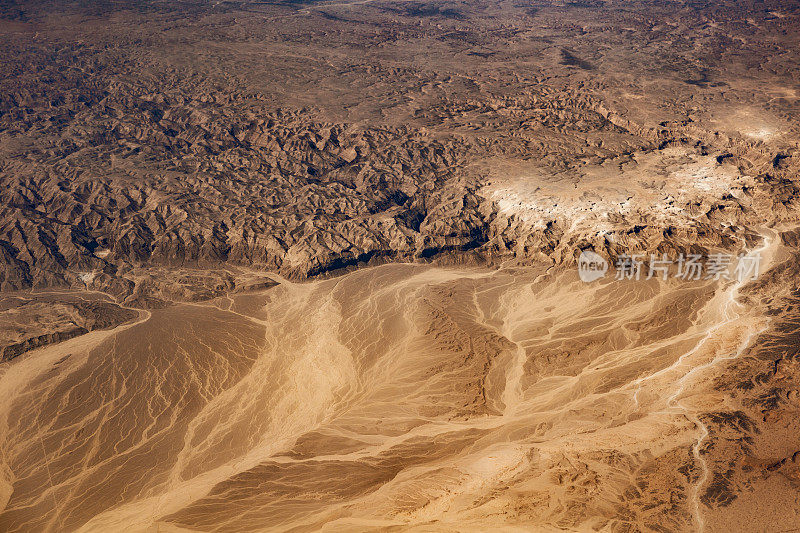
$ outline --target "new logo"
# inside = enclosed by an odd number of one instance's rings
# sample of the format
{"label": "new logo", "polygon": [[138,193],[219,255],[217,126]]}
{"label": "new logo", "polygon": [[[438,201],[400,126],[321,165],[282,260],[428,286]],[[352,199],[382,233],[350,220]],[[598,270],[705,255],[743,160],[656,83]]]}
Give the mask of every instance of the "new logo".
{"label": "new logo", "polygon": [[578,259],[578,275],[583,282],[591,282],[604,277],[609,267],[608,262],[602,256],[590,250],[583,250]]}

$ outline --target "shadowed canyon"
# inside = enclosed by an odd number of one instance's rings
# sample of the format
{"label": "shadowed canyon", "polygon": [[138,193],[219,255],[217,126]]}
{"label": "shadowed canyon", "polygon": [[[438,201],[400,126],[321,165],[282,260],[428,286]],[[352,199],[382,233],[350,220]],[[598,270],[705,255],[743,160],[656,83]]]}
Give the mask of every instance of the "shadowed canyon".
{"label": "shadowed canyon", "polygon": [[[495,531],[797,531],[800,525],[800,2],[585,1],[276,1],[84,2],[21,0],[0,6],[0,345],[0,532]],[[588,252],[608,267],[589,280],[580,269]],[[679,275],[686,257],[705,257],[703,275]],[[754,275],[736,276],[737,259],[759,258]],[[714,275],[709,258],[731,257],[730,270]],[[660,274],[658,259],[681,257]],[[634,255],[642,274],[625,271]]]}

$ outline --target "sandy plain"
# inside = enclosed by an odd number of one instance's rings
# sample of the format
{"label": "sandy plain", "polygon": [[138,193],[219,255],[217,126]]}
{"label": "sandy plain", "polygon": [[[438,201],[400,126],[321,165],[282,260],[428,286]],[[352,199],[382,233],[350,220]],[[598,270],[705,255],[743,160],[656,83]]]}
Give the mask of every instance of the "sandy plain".
{"label": "sandy plain", "polygon": [[[710,384],[726,366],[754,350],[752,341],[771,327],[763,306],[741,304],[742,283],[674,280],[580,282],[575,271],[453,269],[400,263],[370,268],[329,280],[296,284],[273,275],[280,284],[270,289],[147,312],[135,321],[38,350],[2,372],[0,389],[8,401],[2,411],[5,465],[3,522],[7,530],[146,531],[344,531],[399,528],[422,531],[483,530],[492,527],[526,530],[533,524],[542,530],[635,529],[699,530],[718,517],[706,506],[715,470],[707,458],[711,430],[706,418],[730,400]],[[765,230],[761,250],[767,269],[786,253],[776,232]],[[775,506],[798,496],[791,485],[778,489],[773,481],[767,489]]]}

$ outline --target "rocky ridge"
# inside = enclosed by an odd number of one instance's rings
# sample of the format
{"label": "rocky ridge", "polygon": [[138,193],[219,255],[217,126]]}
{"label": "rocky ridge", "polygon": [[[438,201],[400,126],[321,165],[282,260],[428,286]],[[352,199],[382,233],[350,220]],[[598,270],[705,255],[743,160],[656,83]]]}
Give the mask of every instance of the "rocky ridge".
{"label": "rocky ridge", "polygon": [[[687,60],[694,53],[674,44],[686,27],[720,27],[718,6],[670,7],[679,25],[661,25],[644,15],[645,5],[612,16],[588,6],[570,12],[575,22],[566,24],[561,7],[545,2],[519,14],[528,26],[482,18],[483,4],[420,11],[388,2],[367,8],[354,19],[340,16],[335,6],[311,9],[305,21],[293,7],[234,5],[210,9],[194,3],[145,13],[132,9],[111,17],[102,3],[93,11],[65,6],[61,23],[43,14],[42,5],[33,2],[8,13],[8,56],[0,77],[0,176],[0,290],[58,286],[94,288],[125,298],[136,292],[133,270],[156,267],[256,266],[297,280],[384,261],[423,261],[570,264],[579,249],[592,248],[613,259],[623,251],[653,253],[689,248],[730,247],[752,238],[754,226],[796,219],[798,149],[792,133],[797,99],[789,89],[777,96],[764,95],[764,117],[746,115],[754,128],[727,128],[726,117],[755,108],[736,106],[752,88],[721,81],[754,66],[735,56],[695,72]],[[636,178],[642,160],[668,160],[680,149],[687,169],[673,168],[666,184],[638,184],[616,204],[592,200],[595,170]],[[725,23],[726,33],[707,33],[704,43],[728,57],[727,40],[740,35],[750,51],[763,53],[792,27],[785,18],[765,17],[765,35],[757,40],[742,20],[758,15],[745,9]],[[297,47],[329,63],[294,69],[279,51]],[[504,183],[521,188],[553,183],[548,198],[500,195]],[[624,71],[615,52],[600,56],[590,45],[606,39],[631,52]],[[771,61],[758,74],[788,87],[794,74]],[[642,38],[653,54],[645,58],[620,36],[626,31]],[[356,103],[339,83],[359,83],[370,96]],[[539,52],[511,75],[504,61]],[[584,195],[566,206],[558,197],[573,187]],[[150,22],[138,35],[127,30],[144,16]],[[662,89],[650,92],[648,77],[662,76]],[[388,45],[404,66],[377,52]],[[262,77],[264,67],[279,73],[276,82]],[[563,45],[579,31],[582,40],[572,46]],[[701,168],[693,165],[702,157],[713,160]],[[698,107],[696,92],[710,104]],[[429,49],[428,60],[412,54]],[[281,32],[270,21],[281,20]]]}

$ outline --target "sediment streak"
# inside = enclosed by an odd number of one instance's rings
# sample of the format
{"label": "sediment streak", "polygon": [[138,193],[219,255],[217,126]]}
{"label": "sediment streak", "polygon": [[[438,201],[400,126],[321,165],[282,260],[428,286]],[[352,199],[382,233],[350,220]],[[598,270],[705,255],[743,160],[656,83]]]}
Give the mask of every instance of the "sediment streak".
{"label": "sediment streak", "polygon": [[[710,473],[701,450],[708,433],[701,416],[716,401],[708,383],[725,361],[739,356],[768,323],[738,302],[739,282],[718,289],[713,282],[580,283],[573,272],[553,273],[442,269],[419,265],[385,265],[331,280],[302,284],[286,282],[263,293],[153,311],[138,322],[38,350],[3,370],[0,389],[9,400],[2,412],[4,464],[12,492],[0,518],[8,530],[144,531],[153,526],[225,531],[314,529],[327,522],[343,528],[422,524],[434,519],[444,531],[457,525],[479,529],[500,519],[512,525],[531,523],[578,529],[617,518],[618,509],[649,457],[690,445],[699,475],[685,490],[694,526],[703,528],[700,495]],[[656,515],[642,506],[630,510],[629,524],[641,526]],[[773,233],[766,234],[761,252],[771,258],[777,245]],[[656,517],[685,527],[680,514]]]}

